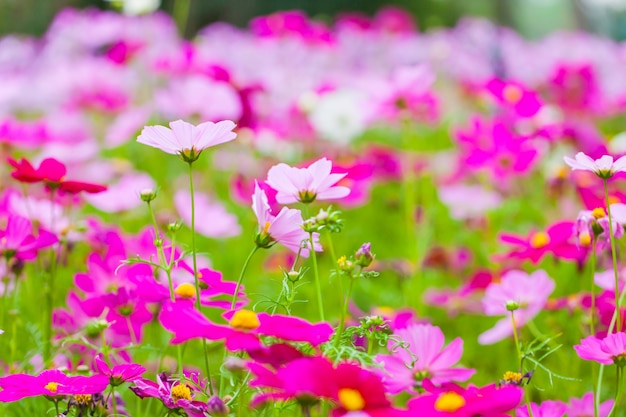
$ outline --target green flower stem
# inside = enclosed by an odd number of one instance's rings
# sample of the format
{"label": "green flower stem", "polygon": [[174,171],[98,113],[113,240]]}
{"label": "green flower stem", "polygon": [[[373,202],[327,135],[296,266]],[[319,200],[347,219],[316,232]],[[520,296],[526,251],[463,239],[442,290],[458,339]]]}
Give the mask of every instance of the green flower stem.
{"label": "green flower stem", "polygon": [[618,364],[616,374],[616,391],[613,405],[607,417],[612,417],[617,409],[619,404],[621,400],[622,393],[623,367],[624,366]]}
{"label": "green flower stem", "polygon": [[607,212],[609,223],[609,234],[611,247],[613,266],[614,271],[615,291],[615,308],[617,319],[617,331],[621,333],[622,327],[622,321],[620,307],[619,284],[618,272],[617,265],[617,260],[616,251],[613,233],[613,225],[612,221],[609,197],[607,180],[604,178],[604,186],[605,196],[607,207]]}
{"label": "green flower stem", "polygon": [[[43,361],[46,368],[51,361],[52,341],[53,310],[55,283],[58,255],[58,248],[54,244],[50,250],[51,257],[49,269],[49,277],[44,287],[46,296],[46,324],[45,322]],[[54,203],[55,193],[55,189],[50,189],[50,226],[53,232],[55,229]],[[46,275],[44,272],[43,276],[45,280]]]}
{"label": "green flower stem", "polygon": [[181,38],[185,36],[187,23],[190,9],[191,0],[175,0],[172,14],[181,34]]}
{"label": "green flower stem", "polygon": [[[196,298],[196,308],[201,312],[200,290],[197,267],[197,259],[195,233],[195,204],[193,180],[193,162],[188,162],[189,168],[189,182],[191,201],[191,237],[192,241],[191,244],[192,250],[193,270]],[[204,352],[204,360],[210,394],[214,394],[210,368],[208,357],[208,348],[206,340],[203,337],[202,341]]]}
{"label": "green flower stem", "polygon": [[353,286],[355,280],[354,276],[350,276],[350,280],[347,294],[344,301],[343,306],[341,313],[339,326],[337,332],[335,342],[335,346],[338,347],[340,343],[341,338],[345,325],[345,320],[348,313],[348,308],[351,297]]}
{"label": "green flower stem", "polygon": [[113,412],[113,416],[117,416],[118,415],[117,410],[117,403],[115,395],[115,389],[111,384],[111,395]]}
{"label": "green flower stem", "polygon": [[325,321],[324,310],[322,298],[321,284],[320,281],[316,254],[315,249],[313,237],[313,232],[310,232],[309,235],[310,246],[310,250],[309,250],[312,260],[316,286],[317,298],[319,308],[320,316],[321,321]]}
{"label": "green flower stem", "polygon": [[511,311],[511,320],[513,331],[514,341],[516,349],[519,364],[519,368],[521,372],[522,360],[522,356],[519,341],[516,323],[514,315],[514,311]]}
{"label": "green flower stem", "polygon": [[595,335],[595,275],[596,253],[596,239],[594,238],[592,242],[591,257],[590,263],[591,275],[591,312],[590,331],[591,335]]}
{"label": "green flower stem", "polygon": [[238,297],[238,293],[240,289],[245,273],[253,256],[259,248],[259,246],[255,246],[246,259],[243,266],[237,281],[236,287],[233,296],[231,304],[231,310],[235,310],[236,302]]}

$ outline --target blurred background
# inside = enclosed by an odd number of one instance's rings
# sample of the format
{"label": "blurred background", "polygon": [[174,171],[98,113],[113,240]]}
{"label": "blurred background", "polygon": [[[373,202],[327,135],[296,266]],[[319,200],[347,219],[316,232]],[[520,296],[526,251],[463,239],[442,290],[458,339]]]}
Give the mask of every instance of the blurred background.
{"label": "blurred background", "polygon": [[[459,19],[465,16],[476,16],[483,17],[512,28],[528,38],[538,38],[556,30],[570,30],[579,29],[594,32],[620,40],[626,39],[626,0],[473,0],[469,1],[449,0],[259,0],[145,0],[144,3],[158,3],[159,8],[173,15],[177,15],[180,22],[185,15],[188,20],[183,34],[190,39],[201,28],[212,22],[221,21],[244,27],[252,17],[277,11],[299,9],[320,20],[329,20],[338,13],[356,11],[371,15],[384,6],[392,5],[404,8],[413,14],[421,30],[444,26],[454,26]],[[59,10],[68,7],[78,8],[95,7],[103,9],[116,8],[115,0],[0,0],[0,34],[17,33],[32,35],[41,35]]]}

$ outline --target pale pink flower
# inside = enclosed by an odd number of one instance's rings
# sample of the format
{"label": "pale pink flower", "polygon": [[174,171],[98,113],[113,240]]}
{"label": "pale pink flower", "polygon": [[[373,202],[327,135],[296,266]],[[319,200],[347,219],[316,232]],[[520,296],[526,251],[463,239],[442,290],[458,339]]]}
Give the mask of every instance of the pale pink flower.
{"label": "pale pink flower", "polygon": [[621,332],[606,335],[602,340],[593,336],[589,336],[581,340],[581,344],[573,346],[579,357],[585,360],[595,361],[605,365],[616,364],[623,366],[626,362],[626,333]]}
{"label": "pale pink flower", "polygon": [[[268,248],[277,243],[279,243],[297,253],[302,247],[301,256],[308,257],[310,245],[308,244],[309,234],[302,229],[303,220],[300,210],[283,207],[277,216],[273,216],[265,193],[255,181],[255,190],[253,196],[252,208],[257,218],[259,226],[259,230],[255,241],[258,246],[264,248]],[[319,237],[319,233],[313,233],[313,240],[315,243],[315,251],[322,251],[321,245],[318,243]]]}
{"label": "pale pink flower", "polygon": [[198,159],[201,152],[207,148],[234,140],[237,134],[232,131],[236,126],[234,122],[226,120],[215,123],[211,122],[202,123],[196,126],[181,120],[177,120],[169,123],[170,129],[163,126],[145,126],[137,140],[137,142],[157,148],[167,153],[180,156],[186,162],[192,162]]}
{"label": "pale pink flower", "polygon": [[429,379],[433,384],[437,385],[453,381],[467,381],[476,371],[472,369],[451,367],[460,360],[463,352],[463,340],[459,338],[454,339],[448,346],[444,347],[445,338],[440,328],[429,324],[416,324],[403,329],[396,330],[395,335],[405,343],[406,347],[398,346],[397,341],[389,341],[389,347],[393,355],[376,355],[376,361],[382,364],[384,368],[383,381],[390,393],[395,394],[405,391],[414,392],[420,387],[423,379]]}
{"label": "pale pink flower", "polygon": [[316,200],[326,200],[343,198],[350,193],[350,188],[335,185],[348,174],[338,174],[340,173],[331,174],[332,166],[332,162],[326,158],[322,158],[306,168],[296,168],[283,163],[273,166],[269,171],[266,183],[271,187],[277,191],[276,199],[281,204],[288,204],[297,202],[310,203]]}
{"label": "pale pink flower", "polygon": [[616,173],[621,172],[626,172],[626,156],[622,156],[618,160],[614,161],[612,156],[608,155],[605,155],[600,158],[595,160],[582,152],[578,152],[575,156],[575,159],[564,157],[564,161],[574,170],[584,170],[593,172],[599,177],[603,179],[607,179],[611,177]]}
{"label": "pale pink flower", "polygon": [[[218,201],[210,199],[208,195],[197,192],[195,194],[195,230],[204,236],[216,238],[237,236],[242,232],[236,216],[228,212],[224,206]],[[174,203],[177,210],[186,224],[190,225],[192,220],[191,207],[191,195],[188,191],[180,190],[174,194]]]}
{"label": "pale pink flower", "polygon": [[555,282],[542,270],[538,270],[531,274],[517,270],[506,272],[500,282],[492,283],[487,287],[483,301],[483,307],[486,315],[504,315],[505,317],[498,321],[493,328],[479,335],[478,342],[483,345],[495,343],[514,333],[513,332],[511,313],[507,308],[507,304],[517,303],[518,307],[514,312],[516,327],[522,326],[532,319],[541,311],[555,287]]}

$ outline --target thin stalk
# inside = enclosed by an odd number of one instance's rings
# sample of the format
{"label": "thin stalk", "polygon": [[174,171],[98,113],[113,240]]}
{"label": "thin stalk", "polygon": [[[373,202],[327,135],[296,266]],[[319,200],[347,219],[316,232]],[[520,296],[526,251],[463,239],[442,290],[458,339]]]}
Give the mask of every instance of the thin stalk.
{"label": "thin stalk", "polygon": [[622,321],[620,307],[619,286],[619,282],[617,264],[617,260],[616,251],[613,233],[613,227],[608,190],[607,180],[604,178],[604,186],[605,196],[607,207],[607,212],[609,223],[609,234],[611,247],[613,266],[614,272],[615,294],[615,307],[617,319],[617,331],[621,333],[622,327]]}
{"label": "thin stalk", "polygon": [[181,37],[185,36],[188,17],[189,16],[190,6],[191,0],[175,0],[173,11],[172,13],[175,21],[179,29]]}
{"label": "thin stalk", "polygon": [[340,342],[340,339],[344,329],[345,325],[345,320],[347,316],[349,304],[351,297],[352,292],[355,279],[351,274],[347,294],[344,301],[340,319],[339,329],[338,327],[335,343],[335,346],[338,347]]}
{"label": "thin stalk", "polygon": [[320,316],[321,321],[325,321],[324,310],[322,298],[321,284],[320,281],[316,254],[315,249],[313,237],[313,232],[309,233],[310,248],[310,252],[312,260],[316,286],[317,298],[319,308]]}
{"label": "thin stalk", "polygon": [[[43,356],[45,368],[51,362],[52,339],[52,329],[54,297],[56,269],[57,264],[58,252],[56,245],[54,245],[50,248],[51,258],[49,269],[49,277],[46,287],[46,323],[44,327],[45,331],[44,336],[44,349]],[[54,201],[55,197],[55,189],[50,189],[50,226],[53,233],[55,229]]]}
{"label": "thin stalk", "polygon": [[236,302],[238,297],[238,293],[240,289],[245,273],[248,267],[252,257],[260,247],[255,245],[253,249],[249,254],[245,261],[239,276],[237,282],[235,290],[231,304],[231,310],[235,310]]}
{"label": "thin stalk", "polygon": [[607,417],[612,417],[617,409],[620,402],[621,401],[623,372],[623,366],[619,365],[618,364],[616,374],[616,391],[613,405]]}
{"label": "thin stalk", "polygon": [[594,238],[592,242],[592,251],[590,263],[591,269],[591,316],[590,329],[591,335],[595,335],[595,275],[596,253],[596,239]]}
{"label": "thin stalk", "polygon": [[111,396],[112,400],[113,416],[117,416],[117,404],[115,394],[115,390],[113,386],[111,386]]}
{"label": "thin stalk", "polygon": [[[193,167],[192,162],[189,162],[189,182],[191,201],[191,232],[192,240],[191,244],[192,248],[193,270],[196,298],[196,308],[201,312],[200,290],[197,267],[196,241],[195,238],[195,204],[193,180]],[[210,394],[214,395],[210,367],[208,357],[208,349],[206,339],[203,338],[202,341],[204,352],[205,367],[207,376]]]}

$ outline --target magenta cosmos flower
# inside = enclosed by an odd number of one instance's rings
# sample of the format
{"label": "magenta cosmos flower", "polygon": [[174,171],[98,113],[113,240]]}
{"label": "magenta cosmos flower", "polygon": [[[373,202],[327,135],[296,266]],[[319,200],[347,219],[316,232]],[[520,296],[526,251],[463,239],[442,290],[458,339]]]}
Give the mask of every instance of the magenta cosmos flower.
{"label": "magenta cosmos flower", "polygon": [[536,316],[546,304],[548,298],[555,288],[555,283],[542,269],[530,274],[517,270],[513,270],[506,273],[499,282],[491,284],[487,287],[483,301],[483,307],[486,315],[505,315],[493,328],[481,334],[478,339],[479,343],[484,345],[498,342],[513,333],[511,313],[506,306],[512,302],[517,303],[518,309],[514,311],[515,322],[517,327],[522,326]]}
{"label": "magenta cosmos flower", "polygon": [[32,228],[30,220],[20,216],[14,215],[9,215],[6,228],[5,230],[0,230],[0,254],[7,259],[15,257],[21,260],[29,260],[35,258],[39,249],[51,246],[58,242],[56,235],[41,229],[37,237],[32,234]]}
{"label": "magenta cosmos flower", "polygon": [[138,379],[146,370],[143,366],[136,364],[124,364],[116,365],[111,368],[103,359],[101,353],[95,357],[94,361],[97,369],[100,374],[109,377],[109,381],[112,386],[118,386],[125,382]]}
{"label": "magenta cosmos flower", "polygon": [[618,160],[614,161],[613,157],[609,155],[605,155],[600,158],[595,160],[582,152],[578,152],[575,156],[575,160],[566,156],[564,159],[565,163],[570,166],[574,170],[584,170],[593,172],[599,177],[605,180],[612,177],[615,173],[622,172],[626,172],[626,156],[622,156]]}
{"label": "magenta cosmos flower", "polygon": [[383,381],[391,394],[395,394],[405,391],[412,392],[421,387],[422,382],[426,377],[434,384],[438,385],[442,383],[453,381],[466,381],[476,372],[472,369],[451,367],[461,359],[463,351],[463,340],[459,338],[454,339],[448,346],[444,347],[445,338],[440,328],[429,324],[417,324],[396,331],[395,335],[409,345],[405,348],[398,348],[396,342],[389,342],[389,348],[394,355],[377,355],[376,361],[382,364],[384,368]]}
{"label": "magenta cosmos flower", "polygon": [[[595,415],[594,410],[594,396],[593,392],[588,392],[579,399],[577,398],[570,398],[568,407],[566,413],[567,417],[591,417]],[[614,403],[613,398],[599,404],[598,415],[600,417],[606,417],[609,415]]]}
{"label": "magenta cosmos flower", "polygon": [[489,80],[485,87],[496,99],[501,106],[511,110],[517,115],[521,117],[532,117],[539,111],[542,105],[537,93],[526,89],[521,83],[513,81],[506,81],[496,78]]}
{"label": "magenta cosmos flower", "polygon": [[[267,248],[279,243],[295,252],[300,252],[303,257],[308,257],[310,247],[309,240],[309,235],[302,228],[303,220],[300,210],[283,207],[277,216],[272,215],[268,199],[264,191],[259,186],[255,181],[255,190],[253,195],[252,208],[258,220],[259,230],[255,240],[258,247]],[[315,244],[315,251],[321,251],[323,247],[318,243],[319,233],[313,233],[313,240]]]}
{"label": "magenta cosmos flower", "polygon": [[574,222],[566,221],[551,224],[545,231],[531,232],[527,237],[504,233],[500,235],[500,240],[504,242],[515,246],[515,248],[506,254],[501,256],[505,258],[514,258],[522,260],[527,259],[536,264],[548,253],[552,253],[557,258],[569,260],[579,259],[583,255],[575,243],[571,243],[574,236]]}
{"label": "magenta cosmos flower", "polygon": [[255,363],[247,364],[255,378],[250,382],[251,386],[268,390],[255,395],[251,402],[253,406],[272,400],[284,400],[295,399],[303,405],[309,406],[321,399],[332,400],[333,406],[332,417],[345,416],[391,417],[404,415],[404,411],[394,408],[386,396],[384,387],[379,376],[373,372],[352,363],[342,363],[334,367],[328,359],[321,357],[304,357],[290,362],[275,372]]}
{"label": "magenta cosmos flower", "polygon": [[191,417],[204,417],[207,410],[207,402],[199,401],[194,399],[197,389],[192,385],[188,385],[181,381],[169,378],[166,373],[157,374],[157,383],[141,378],[134,381],[135,386],[130,388],[139,398],[159,398],[167,408],[175,410],[182,410]]}
{"label": "magenta cosmos flower", "polygon": [[37,376],[22,374],[18,374],[10,375],[0,378],[0,402],[11,402],[18,401],[24,398],[34,396],[42,396],[54,397],[68,395],[91,394],[99,393],[105,390],[109,382],[109,378],[102,375],[97,375],[89,377],[83,376],[68,376],[58,370],[46,370]]}
{"label": "magenta cosmos flower", "polygon": [[327,323],[311,323],[301,318],[263,313],[258,314],[252,311],[243,309],[227,313],[223,316],[230,322],[228,326],[215,324],[210,321],[189,303],[179,301],[174,303],[168,303],[164,305],[159,316],[159,320],[163,327],[174,334],[171,344],[182,343],[193,338],[204,338],[208,340],[224,340],[226,348],[233,351],[242,350],[256,350],[263,346],[258,336],[270,336],[284,341],[297,342],[306,342],[312,345],[317,346],[328,341],[333,333],[332,327]]}
{"label": "magenta cosmos flower", "polygon": [[532,403],[531,402],[530,406],[532,414],[529,414],[527,405],[523,405],[519,407],[516,411],[516,417],[528,417],[531,415],[534,417],[560,417],[564,416],[567,410],[567,406],[565,403],[558,401],[545,401],[540,404]]}
{"label": "magenta cosmos flower", "polygon": [[235,139],[236,135],[232,130],[236,127],[234,122],[226,120],[215,123],[211,122],[202,123],[196,126],[181,120],[177,120],[169,123],[170,129],[163,126],[145,126],[137,140],[137,142],[157,148],[169,154],[177,155],[186,162],[192,163],[197,160],[203,150]]}
{"label": "magenta cosmos flower", "polygon": [[604,339],[599,339],[594,336],[590,336],[581,340],[581,344],[574,347],[579,357],[585,360],[595,361],[605,365],[614,364],[622,366],[626,364],[626,333],[620,332],[607,335]]}
{"label": "magenta cosmos flower", "polygon": [[283,163],[273,166],[269,171],[266,183],[277,191],[276,199],[281,204],[288,204],[297,202],[310,203],[316,200],[327,200],[343,198],[350,193],[350,188],[335,185],[348,174],[341,174],[337,173],[331,174],[332,166],[332,162],[326,158],[322,158],[306,168],[296,168]]}
{"label": "magenta cosmos flower", "polygon": [[436,388],[429,384],[424,384],[428,393],[408,401],[409,410],[406,417],[471,417],[475,416],[488,417],[505,417],[518,406],[522,398],[523,390],[517,386],[507,385],[500,387],[489,385],[482,388],[471,386],[466,389],[454,384],[448,384],[441,388]]}

